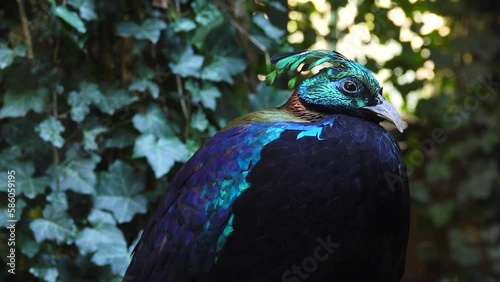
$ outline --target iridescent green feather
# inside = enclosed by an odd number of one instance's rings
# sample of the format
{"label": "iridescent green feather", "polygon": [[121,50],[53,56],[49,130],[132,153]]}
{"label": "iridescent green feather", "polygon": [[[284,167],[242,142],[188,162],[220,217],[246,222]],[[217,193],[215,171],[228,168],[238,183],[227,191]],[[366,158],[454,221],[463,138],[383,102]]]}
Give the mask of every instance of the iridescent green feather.
{"label": "iridescent green feather", "polygon": [[289,81],[288,86],[293,89],[300,73],[306,71],[308,71],[315,67],[325,63],[329,63],[334,66],[340,66],[347,62],[352,62],[341,54],[335,51],[321,50],[306,50],[308,51],[292,52],[286,53],[275,56],[271,59],[271,63],[276,64],[276,69],[267,75],[266,82],[271,85],[275,80],[277,76],[289,71],[296,72]]}

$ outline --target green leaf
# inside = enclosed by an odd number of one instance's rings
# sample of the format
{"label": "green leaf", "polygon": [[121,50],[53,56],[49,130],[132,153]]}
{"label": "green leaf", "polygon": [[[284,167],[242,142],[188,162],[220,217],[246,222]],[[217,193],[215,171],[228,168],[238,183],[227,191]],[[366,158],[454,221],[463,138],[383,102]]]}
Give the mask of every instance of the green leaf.
{"label": "green leaf", "polygon": [[116,161],[110,165],[109,172],[100,174],[97,195],[95,198],[95,207],[112,212],[118,223],[130,222],[136,213],[146,213],[147,202],[144,197],[136,194],[142,190],[144,185],[144,176],[142,172],[135,171],[132,167],[121,161]]}
{"label": "green leaf", "polygon": [[198,109],[193,115],[191,119],[191,127],[196,129],[201,132],[202,132],[208,128],[209,123],[204,112],[200,109]]}
{"label": "green leaf", "polygon": [[151,134],[155,136],[155,137],[174,136],[174,133],[172,129],[168,124],[166,119],[165,114],[160,107],[156,104],[152,104],[148,106],[148,108],[144,114],[137,113],[132,119],[133,124],[136,129],[140,132],[144,134]]}
{"label": "green leaf", "polygon": [[200,55],[195,55],[192,48],[189,46],[180,57],[175,64],[173,63],[169,63],[169,66],[174,74],[176,74],[182,77],[194,77],[199,78],[202,65],[203,65],[204,57]]}
{"label": "green leaf", "polygon": [[92,103],[98,105],[102,99],[102,94],[99,88],[96,84],[90,83],[84,81],[80,83],[80,91],[78,92],[73,91],[69,93],[68,98],[68,103],[71,107],[70,113],[73,120],[77,122],[83,121],[90,110],[88,106]]}
{"label": "green leaf", "polygon": [[67,211],[68,207],[68,204],[67,197],[65,192],[58,192],[54,191],[46,197],[47,201],[51,203],[53,206],[57,206],[59,208],[66,209]]}
{"label": "green leaf", "polygon": [[[100,157],[98,155],[85,153],[79,150],[79,144],[75,143],[68,151],[66,155],[66,159],[57,167],[59,179],[59,190],[72,190],[79,193],[86,194],[95,194],[96,177],[94,170],[96,164],[100,161]],[[57,190],[57,184],[54,180],[51,185],[53,190]],[[56,175],[54,171],[54,167],[52,167],[52,175]]]}
{"label": "green leaf", "polygon": [[[9,171],[13,171],[15,179],[16,193],[21,194],[25,196],[30,199],[36,198],[35,197],[40,194],[43,194],[46,188],[50,186],[50,180],[47,176],[37,177],[33,177],[35,170],[33,162],[29,161],[23,162],[16,162],[9,164]],[[8,186],[8,172],[1,172],[0,175],[0,191],[7,192]]]}
{"label": "green leaf", "polygon": [[98,145],[96,141],[97,136],[107,131],[107,128],[103,126],[97,126],[95,127],[87,130],[87,129],[82,130],[83,136],[83,145],[85,150],[89,151],[98,149]]}
{"label": "green leaf", "polygon": [[218,18],[222,17],[221,13],[213,4],[206,1],[196,1],[192,3],[192,6],[196,13],[196,17],[195,18],[196,22],[197,22],[203,26],[209,24],[214,21]]}
{"label": "green leaf", "polygon": [[45,88],[40,88],[32,90],[22,91],[12,89],[7,91],[3,96],[3,106],[0,111],[0,118],[11,117],[18,117],[25,116],[28,111],[32,110],[38,113],[42,112],[44,108],[46,98],[48,94],[48,90]]}
{"label": "green leaf", "polygon": [[217,98],[221,97],[221,94],[218,88],[214,84],[207,82],[203,83],[201,90],[198,85],[192,81],[188,80],[185,85],[186,89],[191,93],[192,97],[192,102],[197,103],[201,102],[204,107],[213,110],[215,110],[217,104],[216,101]]}
{"label": "green leaf", "polygon": [[15,49],[11,49],[4,43],[0,43],[0,69],[4,69],[11,65],[15,57],[24,57],[26,54],[26,49],[23,45],[19,45],[14,48]]}
{"label": "green leaf", "polygon": [[122,149],[129,146],[133,145],[137,134],[134,130],[126,128],[120,128],[122,127],[112,130],[111,134],[106,134],[106,136],[104,144],[105,148],[120,148]]}
{"label": "green leaf", "polygon": [[252,109],[256,111],[259,110],[272,108],[280,106],[284,104],[288,100],[290,96],[290,92],[287,90],[283,90],[273,87],[266,85],[267,84],[262,82],[257,85],[256,93],[250,95],[249,99],[251,103]]}
{"label": "green leaf", "polygon": [[95,12],[95,7],[94,0],[68,0],[68,4],[75,8],[79,10],[80,17],[83,19],[88,21],[97,20],[97,16]]}
{"label": "green leaf", "polygon": [[94,209],[89,216],[89,220],[92,224],[94,228],[85,228],[76,236],[75,243],[82,255],[93,253],[97,250],[99,245],[105,245],[114,244],[118,241],[126,242],[125,238],[121,230],[116,227],[114,219],[109,213]]}
{"label": "green leaf", "polygon": [[26,239],[28,240],[22,240],[21,246],[20,250],[22,254],[31,259],[40,251],[40,244],[35,241],[31,239]]}
{"label": "green leaf", "polygon": [[229,83],[233,83],[232,76],[240,73],[245,70],[246,66],[245,60],[237,58],[215,56],[214,60],[208,65],[204,67],[201,74],[201,78],[205,80],[215,81],[217,82],[224,81]]}
{"label": "green leaf", "polygon": [[17,198],[15,204],[16,202],[15,211],[15,216],[13,219],[10,215],[12,214],[8,211],[8,208],[0,208],[0,227],[8,227],[10,223],[6,220],[17,219],[15,220],[20,221],[22,218],[23,210],[26,205],[26,202],[21,198]]}
{"label": "green leaf", "polygon": [[285,31],[278,28],[271,24],[271,23],[262,13],[258,13],[253,16],[253,21],[259,28],[263,30],[266,35],[270,38],[271,38],[277,42],[279,42],[282,36],[285,35]]}
{"label": "green leaf", "polygon": [[75,233],[76,228],[72,219],[68,216],[64,207],[60,207],[49,205],[45,207],[43,214],[43,218],[33,220],[30,224],[30,228],[32,231],[37,242],[41,242],[45,240],[52,240],[59,244],[65,242],[70,244]]}
{"label": "green leaf", "polygon": [[449,200],[451,201],[446,201],[446,202],[433,204],[430,208],[431,217],[434,223],[437,227],[441,227],[446,224],[450,222],[453,216],[453,214],[456,209],[456,205],[455,201]]}
{"label": "green leaf", "polygon": [[149,81],[155,77],[155,73],[150,69],[141,65],[138,68],[138,76],[134,77],[128,89],[132,91],[134,90],[144,92],[148,90],[153,98],[157,99],[159,96],[160,90],[158,85],[154,81]]}
{"label": "green leaf", "polygon": [[78,14],[74,12],[69,10],[67,7],[63,6],[57,6],[54,11],[55,15],[60,18],[69,25],[74,28],[79,32],[81,33],[85,33],[86,32],[86,28],[84,23],[81,19]]}
{"label": "green leaf", "polygon": [[99,244],[97,250],[93,256],[91,260],[97,265],[102,266],[106,265],[110,265],[112,273],[118,275],[123,276],[131,260],[131,256],[125,241],[116,241],[112,244]]}
{"label": "green leaf", "polygon": [[156,178],[159,178],[166,174],[171,168],[175,161],[182,161],[186,160],[188,156],[188,152],[184,144],[178,139],[173,137],[169,138],[156,138],[152,134],[142,135],[135,141],[133,157],[146,157],[154,172]]}
{"label": "green leaf", "polygon": [[44,140],[53,144],[55,147],[60,148],[64,145],[64,140],[60,135],[65,129],[61,122],[52,116],[45,120],[36,127],[34,131],[38,132],[40,137]]}
{"label": "green leaf", "polygon": [[131,95],[129,91],[122,89],[113,87],[107,91],[104,94],[96,105],[102,112],[106,113],[111,115],[115,113],[115,111],[123,107],[132,103],[137,100],[137,97]]}
{"label": "green leaf", "polygon": [[117,35],[125,37],[133,35],[137,40],[147,39],[151,41],[152,43],[156,44],[158,41],[160,36],[161,30],[165,29],[168,26],[162,20],[158,19],[146,19],[140,27],[137,23],[129,22],[122,22],[118,24],[117,29]]}
{"label": "green leaf", "polygon": [[42,281],[47,282],[56,282],[59,274],[58,269],[55,267],[31,267],[29,270],[30,274],[31,273],[36,277],[41,279]]}
{"label": "green leaf", "polygon": [[190,19],[188,18],[184,18],[180,17],[182,18],[177,18],[173,25],[172,25],[174,32],[188,32],[192,30],[196,29],[196,23]]}

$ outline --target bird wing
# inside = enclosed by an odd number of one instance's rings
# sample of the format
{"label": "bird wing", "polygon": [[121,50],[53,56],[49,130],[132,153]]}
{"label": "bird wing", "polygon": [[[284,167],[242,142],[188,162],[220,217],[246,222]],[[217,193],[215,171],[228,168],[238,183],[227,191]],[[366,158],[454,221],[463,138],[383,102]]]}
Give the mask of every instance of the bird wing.
{"label": "bird wing", "polygon": [[223,246],[225,239],[231,231],[231,207],[234,201],[249,185],[246,181],[247,174],[260,157],[260,150],[265,144],[278,137],[280,132],[286,127],[286,123],[271,123],[267,122],[235,126],[218,133],[205,143],[180,170],[175,177],[152,219],[146,227],[134,251],[133,259],[128,268],[124,281],[154,281],[158,277],[162,277],[163,281],[182,281],[187,280],[209,270],[215,262],[218,250]]}

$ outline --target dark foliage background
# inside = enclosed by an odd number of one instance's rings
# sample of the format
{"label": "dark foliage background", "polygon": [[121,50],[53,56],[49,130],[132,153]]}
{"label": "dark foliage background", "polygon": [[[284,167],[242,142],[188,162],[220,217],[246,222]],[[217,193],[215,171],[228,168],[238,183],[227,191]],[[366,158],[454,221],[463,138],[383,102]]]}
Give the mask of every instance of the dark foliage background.
{"label": "dark foliage background", "polygon": [[[16,170],[16,281],[119,281],[130,259],[129,255],[140,233],[179,166],[208,138],[233,118],[248,111],[280,105],[290,93],[285,87],[269,87],[261,82],[270,69],[269,56],[281,52],[321,46],[342,51],[349,57],[362,61],[383,80],[388,98],[400,108],[408,126],[403,134],[395,133],[404,151],[410,174],[412,199],[412,226],[405,281],[500,281],[500,137],[499,89],[500,85],[500,10],[496,1],[445,0],[441,1],[317,1],[182,1],[11,0],[0,3],[0,225],[8,225],[8,171]],[[2,227],[0,235],[1,280],[11,281],[7,264],[9,231]]]}

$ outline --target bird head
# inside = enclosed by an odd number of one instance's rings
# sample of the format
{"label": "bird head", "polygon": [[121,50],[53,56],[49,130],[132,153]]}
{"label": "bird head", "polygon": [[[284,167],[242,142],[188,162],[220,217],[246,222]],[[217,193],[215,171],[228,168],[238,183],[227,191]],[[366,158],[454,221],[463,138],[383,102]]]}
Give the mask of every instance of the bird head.
{"label": "bird head", "polygon": [[277,68],[267,76],[268,83],[272,83],[277,76],[287,71],[295,71],[296,75],[289,81],[289,86],[294,89],[299,73],[307,71],[321,64],[328,63],[333,66],[321,69],[318,73],[304,80],[296,87],[294,92],[298,97],[299,101],[306,109],[326,115],[337,113],[351,115],[377,122],[386,120],[394,124],[399,131],[403,132],[403,123],[397,110],[390,103],[386,101],[382,94],[383,89],[370,71],[358,62],[352,61],[337,52],[331,51],[309,50],[282,54],[273,57],[271,61]]}

